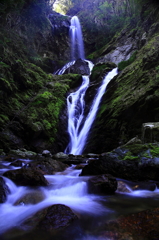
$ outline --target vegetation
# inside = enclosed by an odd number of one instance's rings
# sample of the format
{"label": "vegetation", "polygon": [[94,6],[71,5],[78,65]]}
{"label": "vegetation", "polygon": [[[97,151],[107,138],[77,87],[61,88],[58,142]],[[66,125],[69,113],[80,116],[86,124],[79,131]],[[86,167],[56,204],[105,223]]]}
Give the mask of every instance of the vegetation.
{"label": "vegetation", "polygon": [[126,61],[122,61],[118,64],[118,68],[120,72],[121,71],[126,67],[128,66],[135,61],[136,57],[137,51],[135,51],[130,58]]}

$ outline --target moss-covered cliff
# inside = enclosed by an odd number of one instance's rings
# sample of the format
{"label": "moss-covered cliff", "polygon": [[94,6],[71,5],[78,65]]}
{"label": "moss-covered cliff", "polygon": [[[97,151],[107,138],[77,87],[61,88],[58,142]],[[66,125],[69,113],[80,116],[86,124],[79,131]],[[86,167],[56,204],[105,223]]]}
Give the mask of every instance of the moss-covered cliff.
{"label": "moss-covered cliff", "polygon": [[[159,74],[158,70],[159,62],[159,22],[159,10],[158,5],[154,0],[142,6],[138,25],[133,29],[129,29],[130,24],[116,36],[114,37],[112,41],[99,51],[93,54],[97,62],[106,62],[110,56],[113,60],[115,51],[116,51],[117,56],[123,56],[126,50],[122,52],[119,51],[119,47],[125,47],[129,38],[130,43],[135,46],[131,54],[127,53],[128,61],[118,61],[119,65],[119,73],[117,77],[111,81],[105,94],[95,123],[92,129],[92,135],[90,136],[91,140],[87,149],[87,151],[102,152],[110,150],[127,141],[131,138],[137,135],[141,138],[141,131],[142,123],[147,122],[159,121],[159,113],[158,109],[159,101],[158,88]],[[157,135],[155,141],[159,140]]]}
{"label": "moss-covered cliff", "polygon": [[9,0],[0,2],[1,9],[0,10],[0,131],[1,135],[0,142],[0,148],[7,151],[11,148],[15,148],[24,147],[40,151],[45,148],[50,148],[55,141],[58,125],[59,127],[59,115],[65,104],[66,94],[72,82],[81,77],[74,75],[56,76],[52,74],[57,68],[69,60],[69,42],[68,38],[69,24],[69,18],[56,13],[51,10],[47,1],[42,0],[28,1],[13,1]]}

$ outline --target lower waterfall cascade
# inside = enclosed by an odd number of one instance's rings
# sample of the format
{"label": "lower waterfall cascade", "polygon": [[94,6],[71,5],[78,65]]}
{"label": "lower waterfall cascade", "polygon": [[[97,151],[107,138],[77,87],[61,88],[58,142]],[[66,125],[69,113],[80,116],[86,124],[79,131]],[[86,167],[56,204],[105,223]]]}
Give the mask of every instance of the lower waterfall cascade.
{"label": "lower waterfall cascade", "polygon": [[[84,99],[86,91],[89,86],[89,76],[83,76],[83,81],[81,86],[76,92],[72,93],[67,97],[68,119],[68,132],[70,137],[70,141],[65,151],[67,153],[78,155],[82,154],[88,138],[89,132],[94,121],[103,95],[105,92],[106,88],[108,84],[114,76],[116,76],[118,72],[117,68],[115,68],[107,74],[106,75],[103,80],[101,85],[97,91],[88,114],[85,118],[84,114],[85,104]],[[92,68],[92,64],[90,63],[91,68],[90,71]],[[83,122],[84,119],[84,124]]]}

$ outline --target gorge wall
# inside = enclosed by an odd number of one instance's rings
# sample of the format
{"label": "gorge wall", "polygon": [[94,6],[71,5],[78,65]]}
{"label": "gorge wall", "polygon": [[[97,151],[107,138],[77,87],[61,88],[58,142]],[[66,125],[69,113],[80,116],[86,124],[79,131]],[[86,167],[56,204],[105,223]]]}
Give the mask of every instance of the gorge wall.
{"label": "gorge wall", "polygon": [[[0,149],[7,152],[11,149],[24,148],[36,151],[47,149],[55,152],[64,150],[68,140],[66,125],[67,125],[66,98],[67,94],[77,88],[81,80],[81,75],[75,74],[67,74],[60,76],[51,74],[70,60],[70,50],[69,35],[70,17],[55,13],[49,6],[49,1],[41,0],[30,1],[24,0],[20,2],[8,0],[1,3],[2,7],[0,11],[0,33],[1,37],[0,46],[1,53],[0,58],[0,130],[1,134]],[[78,15],[82,25],[86,53],[88,58],[96,64],[91,76],[91,86],[87,91],[86,102],[88,106],[95,89],[108,69],[109,61],[119,66],[119,74],[110,83],[104,96],[96,119],[92,128],[89,140],[85,150],[98,153],[108,151],[126,142],[137,135],[141,137],[141,127],[143,122],[149,122],[158,121],[159,116],[158,112],[159,98],[158,86],[159,76],[159,13],[159,7],[157,1],[142,1],[98,0],[94,1],[88,0],[72,0],[73,5],[68,10],[68,15]]]}
{"label": "gorge wall", "polygon": [[16,2],[18,1],[7,1],[1,2],[0,19],[0,83],[0,130],[1,134],[0,143],[0,149],[7,152],[11,149],[24,148],[31,149],[35,151],[41,151],[41,149],[51,148],[56,136],[59,122],[59,115],[65,104],[66,94],[70,87],[72,82],[80,78],[78,75],[56,76],[51,74],[70,59],[69,40],[68,36],[70,21],[70,17],[63,16],[52,11],[47,1],[41,0]]}

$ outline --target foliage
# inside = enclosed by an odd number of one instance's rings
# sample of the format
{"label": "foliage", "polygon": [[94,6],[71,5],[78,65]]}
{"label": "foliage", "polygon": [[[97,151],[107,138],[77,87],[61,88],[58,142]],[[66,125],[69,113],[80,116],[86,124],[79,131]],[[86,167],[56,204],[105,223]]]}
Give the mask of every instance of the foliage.
{"label": "foliage", "polygon": [[70,9],[72,5],[72,1],[70,0],[56,0],[54,6],[54,10],[59,13],[64,14],[66,14],[68,10],[69,9]]}

